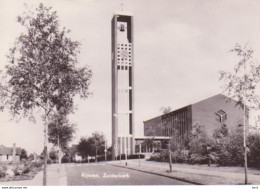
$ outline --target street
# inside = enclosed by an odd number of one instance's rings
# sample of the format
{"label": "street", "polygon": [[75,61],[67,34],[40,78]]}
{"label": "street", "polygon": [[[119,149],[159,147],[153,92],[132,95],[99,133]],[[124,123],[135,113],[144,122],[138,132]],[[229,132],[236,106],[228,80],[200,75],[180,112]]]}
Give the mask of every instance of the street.
{"label": "street", "polygon": [[89,164],[66,164],[67,180],[67,184],[70,185],[128,185],[184,185],[189,183],[184,182],[169,178],[152,174],[142,172],[114,166],[104,164],[100,163],[93,163]]}

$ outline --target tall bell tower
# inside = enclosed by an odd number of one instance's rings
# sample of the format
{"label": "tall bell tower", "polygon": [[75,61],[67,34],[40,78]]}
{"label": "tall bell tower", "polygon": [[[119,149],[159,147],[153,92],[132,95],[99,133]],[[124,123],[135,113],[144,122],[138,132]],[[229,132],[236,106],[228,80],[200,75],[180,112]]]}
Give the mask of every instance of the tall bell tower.
{"label": "tall bell tower", "polygon": [[134,142],[134,81],[133,75],[134,69],[134,54],[133,31],[133,17],[131,13],[126,11],[116,11],[112,19],[112,158],[115,159],[118,155],[123,154],[133,154],[135,145]]}

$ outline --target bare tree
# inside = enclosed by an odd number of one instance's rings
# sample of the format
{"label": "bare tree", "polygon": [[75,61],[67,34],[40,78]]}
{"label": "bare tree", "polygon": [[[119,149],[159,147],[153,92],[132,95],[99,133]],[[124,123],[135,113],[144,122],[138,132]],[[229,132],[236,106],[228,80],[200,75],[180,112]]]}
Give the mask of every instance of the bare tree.
{"label": "bare tree", "polygon": [[237,54],[240,59],[236,66],[234,67],[234,71],[233,73],[222,71],[220,71],[220,80],[224,80],[223,91],[228,93],[229,96],[237,101],[237,105],[239,105],[244,111],[244,133],[243,137],[244,143],[244,156],[245,178],[245,184],[247,184],[247,157],[246,134],[247,129],[246,122],[246,118],[250,110],[255,109],[259,109],[260,105],[260,101],[259,96],[257,96],[255,92],[260,80],[260,66],[258,62],[254,59],[253,55],[254,51],[246,45],[242,46],[238,44],[230,51]]}

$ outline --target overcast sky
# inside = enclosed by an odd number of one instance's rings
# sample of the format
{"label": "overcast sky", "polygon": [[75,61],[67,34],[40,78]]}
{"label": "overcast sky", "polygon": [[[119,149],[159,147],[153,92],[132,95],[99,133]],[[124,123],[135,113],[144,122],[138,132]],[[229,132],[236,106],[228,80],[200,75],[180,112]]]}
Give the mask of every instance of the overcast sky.
{"label": "overcast sky", "polygon": [[[260,53],[260,1],[256,0],[141,0],[123,0],[125,10],[132,11],[134,16],[135,70],[135,124],[137,136],[143,136],[143,121],[147,120],[161,114],[159,109],[164,106],[170,106],[173,110],[190,104],[221,92],[218,70],[231,70],[237,61],[237,57],[228,51],[238,43],[243,44],[247,43],[256,51],[255,56],[259,61]],[[71,117],[71,121],[77,124],[77,133],[74,143],[78,142],[80,137],[88,135],[95,131],[103,131],[111,145],[111,20],[115,10],[120,10],[122,0],[62,0],[48,1],[44,0],[44,5],[52,7],[58,14],[62,26],[72,30],[70,37],[82,43],[79,59],[80,65],[89,65],[93,71],[91,90],[94,95],[85,101],[77,99],[78,109]],[[43,125],[40,119],[35,124],[23,119],[18,122],[11,121],[8,112],[0,112],[0,145],[11,146],[13,142],[31,152],[41,152],[43,148]],[[9,48],[13,46],[14,40],[21,33],[22,27],[16,22],[16,18],[24,9],[23,3],[27,3],[30,6],[37,6],[42,1],[34,0],[28,1],[0,0],[0,68],[2,69],[7,62],[5,57]]]}

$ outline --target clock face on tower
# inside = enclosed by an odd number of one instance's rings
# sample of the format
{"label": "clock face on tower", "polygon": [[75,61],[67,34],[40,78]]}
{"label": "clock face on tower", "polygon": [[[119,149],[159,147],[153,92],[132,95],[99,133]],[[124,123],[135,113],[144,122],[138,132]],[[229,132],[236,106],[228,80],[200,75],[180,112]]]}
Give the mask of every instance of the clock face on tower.
{"label": "clock face on tower", "polygon": [[121,55],[122,58],[128,58],[128,52],[124,50],[122,50],[120,55]]}

